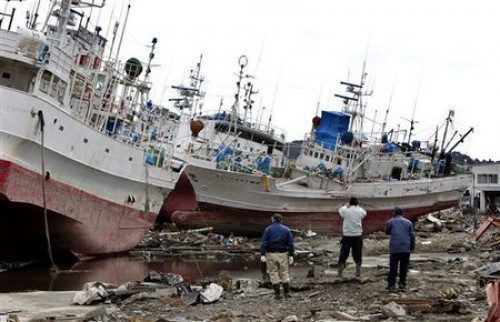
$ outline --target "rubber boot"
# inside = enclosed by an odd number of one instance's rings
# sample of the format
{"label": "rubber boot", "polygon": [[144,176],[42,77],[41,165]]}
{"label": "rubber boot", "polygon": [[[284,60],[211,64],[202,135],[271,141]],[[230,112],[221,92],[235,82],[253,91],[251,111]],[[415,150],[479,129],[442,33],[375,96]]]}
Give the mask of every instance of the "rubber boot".
{"label": "rubber boot", "polygon": [[284,297],[285,299],[289,299],[290,297],[290,284],[288,283],[283,283],[283,287]]}
{"label": "rubber boot", "polygon": [[360,277],[361,275],[361,264],[356,264],[356,277]]}
{"label": "rubber boot", "polygon": [[274,298],[277,300],[281,300],[282,298],[280,294],[280,284],[272,284],[272,286],[274,290],[275,294]]}

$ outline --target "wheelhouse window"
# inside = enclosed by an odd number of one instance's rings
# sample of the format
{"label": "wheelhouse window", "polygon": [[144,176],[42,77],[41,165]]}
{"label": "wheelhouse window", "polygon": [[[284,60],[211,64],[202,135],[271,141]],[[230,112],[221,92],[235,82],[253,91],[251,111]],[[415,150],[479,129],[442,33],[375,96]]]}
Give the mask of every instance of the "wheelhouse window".
{"label": "wheelhouse window", "polygon": [[55,75],[53,75],[50,71],[44,70],[40,82],[39,89],[43,92],[56,99],[60,102],[63,103],[63,102],[67,87],[67,83],[65,82]]}
{"label": "wheelhouse window", "polygon": [[63,103],[63,102],[67,87],[67,83],[61,80],[59,87],[57,98],[59,102]]}
{"label": "wheelhouse window", "polygon": [[498,175],[496,174],[478,174],[477,177],[477,182],[483,184],[497,184],[498,182]]}
{"label": "wheelhouse window", "polygon": [[39,87],[40,91],[45,92],[43,93],[48,93],[52,76],[52,73],[46,70],[44,70],[41,78]]}
{"label": "wheelhouse window", "polygon": [[60,84],[60,80],[57,76],[53,76],[50,88],[49,96],[56,98],[58,94],[57,95]]}
{"label": "wheelhouse window", "polygon": [[26,92],[31,92],[33,89],[33,84],[35,83],[36,75],[36,69],[31,66],[11,60],[5,59],[0,58],[0,85],[6,87]]}

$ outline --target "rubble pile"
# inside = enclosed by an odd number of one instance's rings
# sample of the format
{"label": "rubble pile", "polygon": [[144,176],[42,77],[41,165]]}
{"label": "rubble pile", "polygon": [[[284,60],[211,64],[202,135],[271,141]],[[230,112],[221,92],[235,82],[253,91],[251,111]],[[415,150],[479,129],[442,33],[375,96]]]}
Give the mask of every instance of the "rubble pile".
{"label": "rubble pile", "polygon": [[[87,283],[74,297],[74,303],[96,306],[96,310],[83,320],[90,321],[124,321],[147,322],[182,321],[415,321],[497,321],[500,314],[500,245],[490,242],[500,231],[497,220],[453,210],[422,218],[416,225],[416,250],[411,256],[407,290],[386,291],[389,261],[388,238],[384,233],[371,234],[364,239],[363,263],[360,277],[355,277],[355,264],[349,261],[342,278],[337,275],[337,261],[340,247],[339,238],[295,235],[297,261],[291,269],[291,299],[275,301],[273,292],[260,277],[262,272],[255,268],[255,274],[237,278],[233,273],[220,271],[218,275],[206,276],[189,284],[182,275],[151,270],[144,281],[113,285],[100,282]],[[208,229],[180,232],[169,231],[151,232],[134,253],[148,261],[146,256],[201,257],[206,260],[230,262],[236,258],[254,262],[258,260],[259,239],[251,240],[232,236],[226,237],[214,234]],[[473,222],[484,222],[478,228]]]}
{"label": "rubble pile", "polygon": [[213,233],[211,227],[193,230],[183,231],[166,230],[160,231],[151,231],[134,250],[130,252],[131,255],[149,260],[152,258],[177,257],[201,259],[229,259],[246,258],[254,255],[255,251],[259,247],[258,242],[252,243],[246,238],[231,236],[226,237],[222,235]]}
{"label": "rubble pile", "polygon": [[[292,299],[277,301],[273,299],[273,292],[258,278],[233,278],[230,273],[222,272],[218,276],[206,278],[194,284],[187,284],[180,278],[164,273],[150,272],[148,280],[156,282],[167,296],[157,296],[158,290],[145,294],[141,292],[119,302],[114,310],[91,321],[119,320],[138,321],[339,321],[419,320],[426,321],[486,321],[489,315],[496,318],[500,304],[495,299],[497,285],[490,282],[500,280],[500,247],[475,239],[477,231],[471,214],[462,215],[458,210],[437,213],[424,218],[415,225],[417,233],[416,251],[411,258],[408,289],[404,291],[386,292],[386,277],[388,269],[387,236],[382,232],[365,237],[362,275],[359,279],[355,277],[353,264],[348,265],[343,278],[338,277],[336,268],[339,249],[339,238],[296,236],[298,266],[292,269]],[[242,239],[229,247],[225,242],[228,238],[204,232],[183,232],[176,234],[155,233],[148,237],[167,253],[175,253],[176,247],[196,247],[200,251],[219,249],[230,252],[247,251],[250,260],[257,260],[253,255],[258,252],[259,241]],[[481,239],[496,235],[494,223],[485,230]],[[145,247],[140,251],[150,251]]]}

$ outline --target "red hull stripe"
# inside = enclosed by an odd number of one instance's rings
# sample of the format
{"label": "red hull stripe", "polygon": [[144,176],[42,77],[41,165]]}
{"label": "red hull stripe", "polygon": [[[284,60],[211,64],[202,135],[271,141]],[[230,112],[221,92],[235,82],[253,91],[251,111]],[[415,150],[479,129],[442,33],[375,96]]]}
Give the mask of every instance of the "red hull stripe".
{"label": "red hull stripe", "polygon": [[[216,232],[225,234],[232,233],[239,235],[254,236],[260,236],[264,228],[270,224],[273,212],[261,211],[251,211],[232,208],[206,203],[200,203],[200,207],[201,211],[178,211],[173,213],[172,220],[180,229],[188,229],[206,227],[213,227]],[[338,212],[312,212],[308,213],[304,212],[298,212],[294,213],[286,212],[281,212],[284,218],[284,223],[291,228],[299,230],[311,230],[319,234],[329,236],[339,236],[341,221]],[[385,223],[392,217],[393,211],[391,208],[386,210],[368,211],[367,217],[363,220],[363,234],[366,235],[383,229]],[[415,208],[405,209],[405,217],[411,220],[417,219],[420,216],[433,212],[453,207],[458,205],[458,201],[450,201],[446,202],[438,202],[430,206],[426,206]]]}
{"label": "red hull stripe", "polygon": [[[92,255],[121,252],[133,248],[147,231],[154,224],[155,216],[125,205],[112,202],[52,179],[46,180],[47,204],[49,212],[49,221],[52,243],[56,250],[62,252],[71,252],[87,255]],[[41,175],[9,161],[0,160],[0,228],[0,241],[9,238],[28,240],[38,240],[43,237],[43,225],[41,208],[43,204],[42,199],[41,180],[44,180]],[[28,248],[23,250],[28,251],[33,249]],[[4,250],[8,247],[0,247]]]}

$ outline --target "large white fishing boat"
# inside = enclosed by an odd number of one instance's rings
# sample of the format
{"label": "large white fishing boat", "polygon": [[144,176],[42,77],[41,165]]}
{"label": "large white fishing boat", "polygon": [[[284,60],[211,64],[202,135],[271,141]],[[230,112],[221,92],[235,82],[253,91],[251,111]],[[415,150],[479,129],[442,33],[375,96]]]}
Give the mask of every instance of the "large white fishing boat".
{"label": "large white fishing boat", "polygon": [[[174,187],[181,165],[173,159],[173,142],[179,126],[178,116],[151,102],[149,97],[151,64],[157,39],[153,38],[149,60],[145,65],[133,57],[124,64],[118,60],[127,18],[119,36],[119,23],[115,23],[109,57],[105,57],[108,42],[100,33],[101,27],[90,30],[84,20],[84,12],[89,8],[100,9],[105,3],[63,0],[52,2],[49,15],[41,28],[36,28],[38,13],[27,18],[26,26],[14,31],[0,28],[0,249],[5,252],[39,252],[46,248],[43,208],[47,208],[50,237],[54,251],[90,255],[118,252],[133,248],[153,224],[165,198]],[[117,38],[119,42],[115,53],[113,49]]]}
{"label": "large white fishing boat", "polygon": [[362,131],[362,125],[365,106],[362,102],[364,75],[360,84],[343,82],[350,96],[339,95],[345,101],[342,112],[323,112],[321,117],[314,117],[311,133],[305,138],[297,163],[276,177],[253,168],[250,172],[233,168],[218,168],[216,161],[205,165],[190,163],[185,170],[197,195],[199,211],[182,211],[174,213],[172,220],[180,227],[194,227],[209,226],[220,232],[253,235],[259,235],[267,224],[272,213],[278,212],[284,216],[287,225],[299,230],[312,230],[323,235],[336,235],[340,233],[341,219],[337,210],[352,196],[357,197],[368,213],[364,226],[365,235],[380,230],[390,217],[395,206],[404,207],[407,218],[414,219],[425,214],[455,206],[470,183],[470,174],[460,174],[459,169],[452,166],[449,154],[456,146],[442,152],[443,158],[436,158],[437,141],[426,145],[419,141],[410,142],[411,133],[401,142],[391,142],[386,133],[381,139],[374,139]]}

